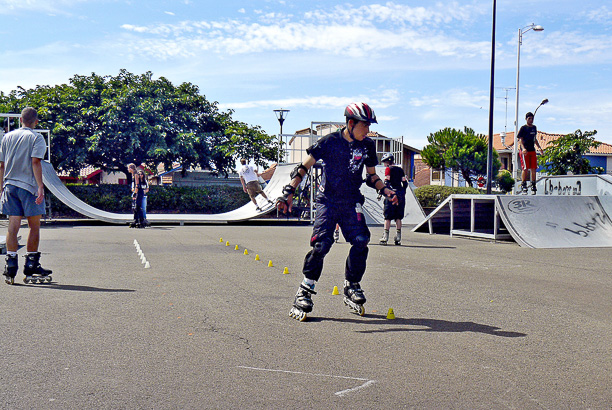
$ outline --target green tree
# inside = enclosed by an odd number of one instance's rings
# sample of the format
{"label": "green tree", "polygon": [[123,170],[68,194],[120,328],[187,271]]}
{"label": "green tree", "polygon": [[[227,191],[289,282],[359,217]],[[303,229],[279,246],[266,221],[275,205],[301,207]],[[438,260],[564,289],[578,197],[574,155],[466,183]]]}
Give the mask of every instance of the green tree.
{"label": "green tree", "polygon": [[603,168],[591,166],[589,160],[584,157],[584,154],[588,153],[590,149],[595,149],[602,143],[595,140],[594,135],[598,132],[595,130],[582,133],[580,129],[574,132],[563,136],[550,143],[548,147],[544,150],[544,155],[540,156],[538,160],[539,165],[542,166],[549,175],[566,175],[570,173],[577,175],[580,174],[603,173]]}
{"label": "green tree", "polygon": [[[476,134],[473,129],[465,127],[463,131],[451,128],[446,128],[431,134],[427,137],[429,144],[422,149],[421,156],[426,164],[435,169],[450,169],[460,173],[468,186],[472,186],[475,177],[487,174],[487,161],[488,141],[487,137],[481,134]],[[493,175],[496,175],[502,164],[497,153],[494,149],[493,154]]]}
{"label": "green tree", "polygon": [[[258,161],[275,160],[277,156],[277,143],[258,127],[252,127],[231,118],[233,111],[219,112],[216,102],[209,102],[194,84],[186,83],[175,86],[164,77],[154,79],[151,71],[137,76],[122,69],[117,76],[101,76],[93,73],[89,76],[76,75],[66,84],[55,86],[39,86],[30,90],[19,88],[8,95],[0,94],[0,112],[19,112],[28,104],[39,109],[40,127],[50,129],[52,134],[52,162],[57,169],[75,173],[88,164],[109,171],[122,171],[130,178],[126,165],[131,162],[154,166],[161,163],[169,170],[174,163],[180,163],[185,171],[190,168],[199,167],[227,175],[235,166],[236,159],[247,154]],[[246,148],[249,143],[255,148]]]}

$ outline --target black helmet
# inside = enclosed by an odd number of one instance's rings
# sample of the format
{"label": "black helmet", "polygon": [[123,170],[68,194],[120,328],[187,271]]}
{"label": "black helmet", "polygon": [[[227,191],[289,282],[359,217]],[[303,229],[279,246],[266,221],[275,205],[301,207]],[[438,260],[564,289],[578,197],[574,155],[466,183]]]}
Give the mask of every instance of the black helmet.
{"label": "black helmet", "polygon": [[371,123],[377,123],[376,117],[374,111],[365,103],[351,103],[346,107],[344,115],[347,121],[350,119]]}
{"label": "black helmet", "polygon": [[387,153],[382,156],[381,162],[387,162],[394,163],[394,158],[393,154],[389,153]]}

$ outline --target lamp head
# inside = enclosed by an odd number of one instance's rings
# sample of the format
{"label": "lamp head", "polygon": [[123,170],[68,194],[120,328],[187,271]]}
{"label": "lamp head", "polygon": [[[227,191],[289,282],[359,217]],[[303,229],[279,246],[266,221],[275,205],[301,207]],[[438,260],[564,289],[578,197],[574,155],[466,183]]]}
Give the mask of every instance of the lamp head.
{"label": "lamp head", "polygon": [[544,28],[540,25],[535,25],[534,27],[533,25],[533,30],[536,31],[544,31]]}
{"label": "lamp head", "polygon": [[544,105],[548,103],[549,101],[548,99],[544,99],[540,104],[540,105]]}

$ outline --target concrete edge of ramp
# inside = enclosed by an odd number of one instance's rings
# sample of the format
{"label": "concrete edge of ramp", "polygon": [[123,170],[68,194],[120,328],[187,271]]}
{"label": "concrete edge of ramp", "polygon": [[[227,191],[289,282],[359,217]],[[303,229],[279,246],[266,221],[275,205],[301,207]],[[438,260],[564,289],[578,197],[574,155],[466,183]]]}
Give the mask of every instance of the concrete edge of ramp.
{"label": "concrete edge of ramp", "polygon": [[[42,160],[43,178],[45,186],[63,203],[75,211],[90,218],[116,224],[126,224],[133,220],[133,214],[121,214],[108,212],[98,209],[87,204],[72,194],[59,178],[51,163]],[[260,195],[257,200],[263,211],[257,211],[254,204],[250,201],[242,207],[229,212],[217,214],[148,214],[147,219],[151,222],[165,223],[198,222],[231,222],[247,220],[274,211],[274,206],[266,202]],[[288,183],[290,174],[295,165],[291,164],[277,165],[274,174],[264,190],[267,196],[273,201],[281,196],[283,187]]]}

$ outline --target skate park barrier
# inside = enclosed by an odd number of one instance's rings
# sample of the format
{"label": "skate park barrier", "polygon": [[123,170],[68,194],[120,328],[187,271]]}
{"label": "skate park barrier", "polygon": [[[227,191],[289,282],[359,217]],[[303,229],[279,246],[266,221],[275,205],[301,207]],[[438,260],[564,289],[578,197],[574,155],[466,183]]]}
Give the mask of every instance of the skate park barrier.
{"label": "skate park barrier", "polygon": [[[415,232],[440,233],[497,240],[506,239],[514,239],[521,247],[540,248],[605,247],[612,247],[612,221],[598,196],[546,196],[542,195],[528,196],[500,195],[452,195],[411,231]],[[603,197],[605,203],[610,203],[609,198]]]}
{"label": "skate park barrier", "polygon": [[[93,219],[116,224],[126,224],[133,221],[133,214],[123,214],[107,212],[88,205],[71,193],[59,178],[51,163],[42,160],[43,178],[45,186],[61,201],[76,212]],[[268,204],[263,197],[258,196],[257,200],[263,210],[259,212],[251,201],[239,208],[228,212],[216,214],[148,214],[147,219],[153,223],[211,223],[234,222],[247,220],[276,210],[273,204]],[[272,201],[281,196],[283,187],[288,183],[294,164],[278,165],[271,179],[263,191]]]}

